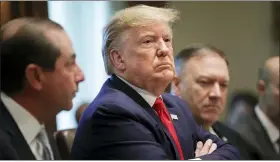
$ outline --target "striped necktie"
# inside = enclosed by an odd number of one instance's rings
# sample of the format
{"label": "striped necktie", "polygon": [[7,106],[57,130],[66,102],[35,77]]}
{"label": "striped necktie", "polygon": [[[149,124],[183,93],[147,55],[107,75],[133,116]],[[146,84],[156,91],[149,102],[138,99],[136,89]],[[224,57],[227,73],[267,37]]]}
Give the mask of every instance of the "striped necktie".
{"label": "striped necktie", "polygon": [[41,129],[41,130],[37,136],[36,139],[36,149],[39,156],[42,157],[42,160],[54,160],[53,157],[53,156],[50,145],[49,144],[48,138],[46,134],[45,129]]}

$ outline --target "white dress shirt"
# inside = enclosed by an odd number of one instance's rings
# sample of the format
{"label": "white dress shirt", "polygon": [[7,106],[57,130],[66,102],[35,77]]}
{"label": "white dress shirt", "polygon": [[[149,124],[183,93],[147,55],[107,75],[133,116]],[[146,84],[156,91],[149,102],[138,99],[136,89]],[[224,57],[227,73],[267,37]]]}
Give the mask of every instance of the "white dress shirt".
{"label": "white dress shirt", "polygon": [[270,140],[274,147],[277,153],[278,152],[279,154],[279,147],[277,143],[277,141],[280,137],[279,133],[279,129],[274,125],[266,115],[259,107],[258,104],[255,108],[255,111],[256,115],[260,121],[267,133],[270,139]]}
{"label": "white dress shirt", "polygon": [[[48,142],[47,144],[50,151],[51,152],[51,148],[48,140],[46,131],[44,125],[41,125],[36,118],[20,105],[11,98],[5,94],[6,93],[1,92],[1,99],[3,103],[4,104],[16,123],[18,127],[24,138],[28,144],[33,154],[37,160],[43,160],[43,158],[38,153],[38,151],[36,145],[37,135],[42,131],[45,137]],[[54,154],[51,153],[52,158]]]}
{"label": "white dress shirt", "polygon": [[122,78],[118,76],[117,77],[127,84],[132,88],[139,94],[142,96],[140,97],[143,97],[146,102],[147,102],[152,108],[155,102],[157,97],[151,93],[143,89],[137,87],[129,83],[129,82]]}

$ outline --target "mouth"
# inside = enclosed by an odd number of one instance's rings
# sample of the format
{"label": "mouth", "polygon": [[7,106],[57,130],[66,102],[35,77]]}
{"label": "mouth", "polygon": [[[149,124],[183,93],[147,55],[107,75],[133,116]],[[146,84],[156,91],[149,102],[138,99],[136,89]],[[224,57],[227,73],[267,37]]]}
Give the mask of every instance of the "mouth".
{"label": "mouth", "polygon": [[205,111],[210,112],[218,112],[220,110],[220,106],[216,105],[206,105],[205,107],[204,105]]}
{"label": "mouth", "polygon": [[163,64],[161,64],[155,67],[158,69],[162,69],[162,70],[167,68],[171,69],[169,68],[172,68],[172,65],[167,63]]}

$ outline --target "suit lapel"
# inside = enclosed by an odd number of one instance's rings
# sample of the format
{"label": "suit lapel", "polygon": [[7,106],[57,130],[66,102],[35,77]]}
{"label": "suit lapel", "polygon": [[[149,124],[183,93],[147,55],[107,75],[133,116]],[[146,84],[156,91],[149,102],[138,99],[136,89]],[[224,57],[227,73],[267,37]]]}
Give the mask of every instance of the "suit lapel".
{"label": "suit lapel", "polygon": [[217,121],[217,122],[212,125],[212,127],[214,131],[215,134],[225,142],[228,142],[228,140],[224,135],[223,136],[221,132],[222,132],[220,128],[222,127],[221,123]]}
{"label": "suit lapel", "polygon": [[114,74],[113,74],[110,79],[112,84],[114,85],[114,88],[119,90],[120,91],[121,91],[131,98],[139,105],[145,109],[157,122],[161,121],[156,113],[146,101],[142,98],[140,94],[139,94],[132,88],[121,80]]}
{"label": "suit lapel", "polygon": [[177,159],[180,159],[179,154],[176,148],[176,145],[168,130],[166,128],[162,123],[160,119],[156,113],[150,105],[145,101],[143,97],[139,94],[132,88],[121,80],[114,74],[109,78],[114,86],[114,88],[119,90],[121,91],[131,98],[139,105],[143,108],[155,119],[158,124],[159,128],[164,131],[169,140],[170,140]]}
{"label": "suit lapel", "polygon": [[268,155],[268,154],[277,156],[277,153],[273,145],[270,141],[270,139],[265,129],[262,125],[260,121],[254,111],[252,115],[252,116],[254,120],[253,121],[252,126],[255,130],[256,134],[257,132],[257,138],[259,143],[260,141],[260,145],[266,149],[262,149],[266,151],[265,152],[264,154]]}
{"label": "suit lapel", "polygon": [[53,153],[54,159],[55,160],[61,160],[61,156],[60,155],[56,144],[53,136],[49,133],[47,133],[50,145]]}
{"label": "suit lapel", "polygon": [[3,131],[5,132],[9,135],[11,139],[11,143],[16,151],[20,160],[36,160],[36,159],[31,150],[29,146],[25,140],[18,127],[14,120],[8,111],[5,106],[1,100],[1,112],[0,116],[2,121],[5,122],[5,125],[2,125]]}

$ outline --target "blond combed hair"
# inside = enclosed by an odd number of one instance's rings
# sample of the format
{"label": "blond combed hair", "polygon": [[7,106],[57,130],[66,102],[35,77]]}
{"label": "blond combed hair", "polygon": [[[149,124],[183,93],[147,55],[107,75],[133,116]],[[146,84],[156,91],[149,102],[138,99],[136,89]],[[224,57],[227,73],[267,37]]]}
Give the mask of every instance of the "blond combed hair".
{"label": "blond combed hair", "polygon": [[113,73],[112,66],[110,59],[109,54],[112,49],[116,48],[119,42],[121,33],[130,28],[143,26],[148,25],[155,22],[165,23],[171,28],[174,23],[179,17],[179,13],[177,10],[170,8],[163,8],[153,7],[145,5],[139,5],[131,7],[119,11],[115,13],[111,20],[105,27],[103,33],[103,39],[102,52],[105,68],[106,71],[109,76]]}

